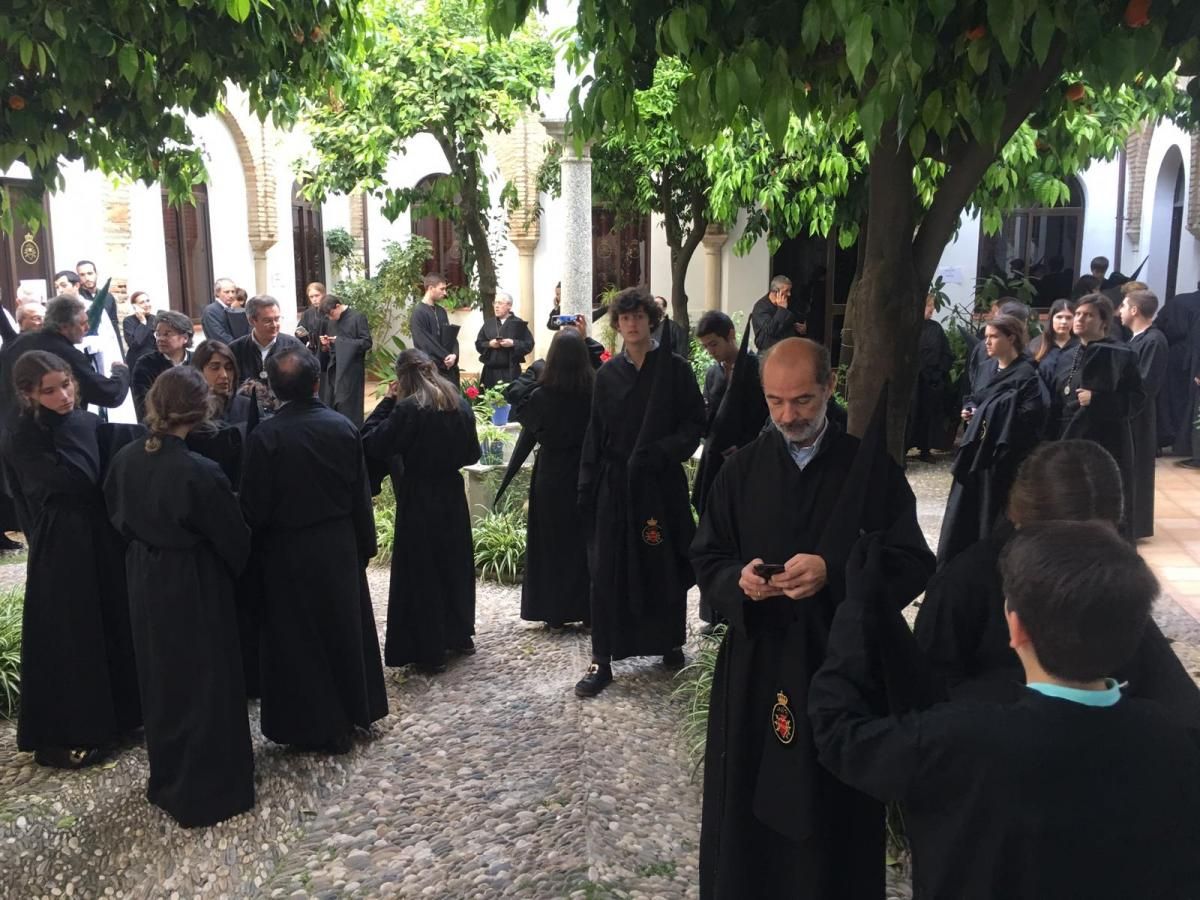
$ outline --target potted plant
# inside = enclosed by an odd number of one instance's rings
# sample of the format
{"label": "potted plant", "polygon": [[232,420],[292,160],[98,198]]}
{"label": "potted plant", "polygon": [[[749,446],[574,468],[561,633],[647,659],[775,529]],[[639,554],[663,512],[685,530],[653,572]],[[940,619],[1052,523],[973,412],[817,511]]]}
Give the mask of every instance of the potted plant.
{"label": "potted plant", "polygon": [[502,427],[488,423],[477,427],[477,433],[481,449],[480,465],[497,466],[504,464],[504,450],[508,435]]}
{"label": "potted plant", "polygon": [[501,382],[496,385],[484,391],[481,400],[485,407],[491,410],[490,421],[494,426],[503,426],[507,424],[511,406],[505,398],[504,393],[507,383]]}

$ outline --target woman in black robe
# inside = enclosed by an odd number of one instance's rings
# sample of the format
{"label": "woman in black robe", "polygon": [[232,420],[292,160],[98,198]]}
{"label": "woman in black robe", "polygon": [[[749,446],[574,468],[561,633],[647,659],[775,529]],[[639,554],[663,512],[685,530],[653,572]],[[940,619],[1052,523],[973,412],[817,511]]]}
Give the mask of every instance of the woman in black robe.
{"label": "woman in black robe", "polygon": [[1039,441],[1043,429],[1048,399],[1034,364],[1023,354],[1026,325],[1012,316],[997,315],[986,325],[984,341],[988,357],[997,361],[999,367],[988,384],[969,398],[962,414],[967,424],[952,470],[953,480],[943,520],[938,549],[938,561],[941,566],[971,544],[987,536],[1006,509],[1008,494],[1020,463]]}
{"label": "woman in black robe", "polygon": [[1053,394],[1058,368],[1064,357],[1068,358],[1079,343],[1072,330],[1076,303],[1067,299],[1058,299],[1051,305],[1048,317],[1048,328],[1032,340],[1029,347],[1029,354],[1037,365],[1039,375],[1048,392]]}
{"label": "woman in black robe", "polygon": [[170,310],[158,312],[154,319],[155,351],[142,356],[133,368],[131,386],[136,412],[140,422],[145,416],[145,398],[157,377],[173,367],[189,364],[191,356],[189,348],[193,335],[192,320],[183,314]]}
{"label": "woman in black robe", "polygon": [[145,721],[145,734],[150,770],[147,797],[185,827],[208,826],[250,809],[254,803],[253,756],[246,708],[234,584],[249,555],[250,535],[229,482],[216,464],[189,450],[185,442],[190,432],[207,418],[209,390],[203,376],[190,367],[180,367],[161,374],[147,396],[148,439],[128,445],[115,457],[104,485],[110,518],[129,543],[125,556],[132,623]]}
{"label": "woman in black robe", "polygon": [[624,349],[598,371],[579,475],[579,502],[584,520],[590,524],[589,559],[591,573],[592,665],[574,690],[579,697],[594,697],[612,681],[611,660],[660,654],[666,667],[682,666],[687,591],[696,581],[687,552],[695,531],[683,463],[693,455],[706,425],[703,399],[687,361],[673,353],[669,344],[653,345],[650,335],[662,312],[645,290],[633,288],[620,292],[610,305],[610,321],[624,341]]}
{"label": "woman in black robe", "polygon": [[1107,336],[1115,314],[1111,302],[1104,295],[1092,294],[1078,300],[1072,331],[1080,339],[1080,346],[1058,366],[1052,401],[1051,418],[1058,424],[1056,437],[1063,439],[1086,439],[1096,441],[1112,455],[1122,476],[1119,483],[1108,484],[1107,490],[1123,489],[1121,532],[1131,538],[1131,514],[1134,507],[1134,465],[1132,421],[1144,404],[1144,394],[1135,351]]}
{"label": "woman in black robe", "polygon": [[56,356],[43,351],[28,351],[13,366],[14,387],[23,410],[4,433],[3,446],[5,472],[29,546],[21,655],[21,700],[17,737],[18,750],[34,752],[38,764],[75,769],[97,762],[122,734],[142,724],[121,540],[109,523],[99,482],[114,445],[141,429],[102,423],[94,414],[75,408],[76,387],[69,365]]}
{"label": "woman in black robe", "polygon": [[[1000,555],[1018,527],[1035,522],[1104,520],[1115,524],[1121,520],[1121,490],[1097,490],[1095,486],[1119,483],[1120,476],[1112,456],[1092,441],[1066,440],[1043,443],[1027,457],[1011,490],[1007,520],[989,536],[960,553],[931,579],[918,612],[914,629],[916,640],[937,679],[952,699],[1012,700],[1021,693],[1025,678],[1017,656],[1010,647],[999,568]],[[1133,660],[1114,676],[1129,682],[1125,694],[1156,700],[1190,722],[1200,723],[1200,693],[1154,621],[1150,621]]]}
{"label": "woman in black robe", "polygon": [[[362,444],[373,473],[388,472],[396,498],[395,538],[392,558],[384,660],[387,666],[417,665],[423,672],[444,672],[448,653],[474,654],[475,586],[474,556],[470,518],[460,468],[477,462],[481,454],[473,412],[454,385],[439,375],[434,361],[421,350],[404,350],[396,360],[396,380],[362,428]],[[375,486],[383,479],[372,474]]]}
{"label": "woman in black robe", "polygon": [[152,311],[150,297],[145,291],[137,291],[131,296],[130,303],[135,312],[124,319],[122,325],[126,345],[125,362],[132,371],[140,357],[156,351],[155,330],[155,317]]}
{"label": "woman in black robe", "polygon": [[595,378],[584,341],[573,329],[566,328],[554,337],[536,387],[524,405],[522,423],[539,448],[533,469],[529,497],[526,564],[522,588],[521,619],[544,622],[555,628],[569,622],[590,622],[590,582],[587,565],[586,532],[577,507],[576,496],[580,457],[589,419],[591,396]]}
{"label": "woman in black robe", "polygon": [[216,408],[214,418],[222,422],[239,426],[246,437],[258,420],[257,404],[249,397],[235,391],[241,381],[235,356],[227,345],[217,340],[207,340],[199,345],[192,357],[192,365],[202,373],[212,392]]}
{"label": "woman in black robe", "polygon": [[919,372],[913,393],[906,444],[908,448],[917,447],[920,461],[931,462],[933,458],[929,450],[944,446],[946,429],[945,400],[949,374],[955,359],[947,337],[940,323],[932,318],[935,308],[932,294],[926,300],[925,317],[919,338],[918,349]]}

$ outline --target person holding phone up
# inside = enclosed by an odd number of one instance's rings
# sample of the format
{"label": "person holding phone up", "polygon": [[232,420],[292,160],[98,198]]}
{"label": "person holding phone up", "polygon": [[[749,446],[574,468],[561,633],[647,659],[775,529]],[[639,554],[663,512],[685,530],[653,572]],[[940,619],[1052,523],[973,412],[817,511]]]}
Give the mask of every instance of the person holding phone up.
{"label": "person holding phone up", "polygon": [[884,453],[882,440],[863,444],[863,458],[858,460],[860,442],[827,417],[827,403],[837,383],[827,348],[804,338],[787,338],[772,346],[762,365],[762,385],[772,426],[725,461],[712,484],[690,553],[702,594],[728,625],[716,663],[706,749],[700,859],[700,895],[704,898],[795,896],[800,884],[809,897],[882,897],[884,893],[884,818],[882,804],[840,783],[819,764],[805,713],[809,680],[822,663],[833,613],[844,596],[844,567],[853,544],[862,532],[882,532],[888,602],[900,609],[920,593],[935,566],[918,524],[914,497],[900,468]]}

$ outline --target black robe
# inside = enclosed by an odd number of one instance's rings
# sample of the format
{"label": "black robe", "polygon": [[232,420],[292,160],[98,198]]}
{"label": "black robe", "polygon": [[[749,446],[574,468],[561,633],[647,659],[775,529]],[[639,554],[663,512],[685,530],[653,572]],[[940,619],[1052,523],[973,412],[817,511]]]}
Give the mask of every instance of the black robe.
{"label": "black robe", "polygon": [[521,619],[559,625],[569,622],[590,622],[590,581],[587,562],[587,530],[579,515],[576,490],[582,447],[588,425],[590,398],[587,393],[571,394],[547,387],[537,387],[523,407],[522,424],[539,446],[532,473],[529,496],[526,563],[521,598]]}
{"label": "black robe", "polygon": [[113,461],[104,485],[110,520],[129,543],[124,559],[129,582],[130,611],[141,691],[150,772],[147,797],[186,827],[208,826],[251,808],[254,803],[253,755],[246,708],[234,584],[250,553],[250,534],[229,483],[216,464],[189,451],[182,440],[168,435],[157,452],[147,452],[144,440],[126,446]]}
{"label": "black robe", "polygon": [[[431,357],[440,373],[458,387],[460,378],[459,357],[458,326],[450,325],[447,311],[436,304],[430,305],[423,302],[416,303],[411,316],[409,329],[414,347],[423,351]],[[444,363],[445,357],[450,355],[456,356],[455,365],[447,369]]]}
{"label": "black robe", "polygon": [[1163,385],[1157,397],[1157,415],[1158,447],[1171,447],[1175,454],[1191,455],[1191,435],[1194,405],[1191,400],[1192,392],[1193,345],[1191,339],[1193,328],[1200,320],[1200,291],[1178,295],[1166,301],[1155,317],[1154,324],[1166,336],[1168,344],[1168,362]]}
{"label": "black robe", "polygon": [[[503,389],[504,398],[511,406],[508,418],[509,422],[520,422],[520,414],[524,404],[536,389],[545,364],[545,359],[537,359],[523,373]],[[606,360],[602,358],[606,351],[603,345],[588,336],[584,338],[593,371],[599,370]]]}
{"label": "black robe", "polygon": [[[847,503],[844,492],[863,490],[865,486],[847,484],[860,442],[829,422],[815,453],[803,471],[793,461],[779,432],[774,427],[725,462],[713,486],[691,552],[701,590],[729,626],[718,656],[712,689],[706,749],[700,859],[701,898],[797,897],[881,898],[884,891],[884,826],[882,806],[836,781],[818,764],[805,713],[809,679],[823,661],[829,624],[844,591],[843,567],[859,530],[886,532],[890,604],[900,609],[921,592],[935,564],[916,519],[916,501],[901,470],[889,459],[875,469],[862,503]],[[815,553],[826,559],[828,583],[817,595],[799,601],[777,596],[752,603],[737,586],[741,570],[751,559],[783,564],[796,553]],[[797,731],[790,745],[779,742],[772,728],[772,713],[780,692],[786,695]]]}
{"label": "black robe", "polygon": [[131,371],[135,368],[137,360],[143,356],[156,351],[155,328],[155,319],[153,315],[148,316],[144,322],[139,322],[137,316],[131,315],[125,318],[122,325],[127,349],[125,356],[125,362]]}
{"label": "black robe", "polygon": [[109,523],[100,484],[107,462],[119,443],[141,432],[137,427],[104,424],[93,414],[79,409],[63,417],[43,409],[35,420],[29,412],[17,417],[3,437],[4,466],[29,549],[26,579],[21,656],[21,700],[16,741],[19,750],[108,746],[142,722],[130,625],[122,540]]}
{"label": "black robe", "polygon": [[1155,461],[1158,453],[1157,432],[1157,399],[1165,380],[1169,352],[1167,339],[1157,327],[1153,326],[1132,337],[1129,345],[1134,350],[1145,396],[1145,405],[1132,419],[1133,455],[1134,505],[1131,518],[1133,538],[1151,537],[1154,532],[1154,503]]}
{"label": "black robe", "polygon": [[[146,397],[158,376],[177,365],[162,353],[156,350],[142,356],[132,369],[132,390],[136,415],[139,421],[144,420],[146,412]],[[190,365],[191,351],[185,351],[184,361],[179,365]]]}
{"label": "black robe", "polygon": [[930,318],[923,322],[918,345],[919,372],[913,391],[906,441],[907,447],[916,447],[923,452],[945,446],[946,412],[945,403],[949,375],[955,358],[941,324]]}
{"label": "black robe", "polygon": [[67,362],[78,385],[77,402],[82,405],[91,405],[109,408],[119,407],[124,401],[129,389],[130,377],[128,368],[116,368],[112,377],[106,377],[98,373],[91,357],[78,350],[60,332],[40,330],[22,333],[0,352],[0,411],[7,415],[15,414],[17,406],[16,395],[12,377],[13,367],[18,358],[26,352],[36,350],[50,352]]}
{"label": "black robe", "polygon": [[[640,371],[622,351],[597,372],[588,429],[581,458],[578,487],[582,515],[591,529],[589,549],[593,654],[600,659],[662,654],[685,643],[686,592],[696,581],[686,554],[695,529],[688,496],[687,480],[682,465],[697,447],[704,427],[704,404],[688,362],[658,346],[648,353]],[[665,363],[660,384],[656,376]]]}
{"label": "black robe", "polygon": [[325,324],[325,333],[337,339],[330,350],[321,354],[322,359],[327,361],[321,383],[321,396],[326,405],[343,414],[357,426],[361,426],[364,418],[365,358],[373,344],[368,321],[362,313],[352,309],[345,309],[336,321],[329,319]]}
{"label": "black robe", "polygon": [[[481,382],[485,388],[490,388],[501,382],[513,382],[521,375],[521,365],[534,346],[534,340],[525,321],[511,314],[501,324],[496,318],[486,318],[476,338],[475,345],[482,364]],[[515,341],[512,347],[491,348],[488,343],[495,338],[507,338]]]}
{"label": "black robe", "polygon": [[257,397],[260,418],[265,418],[274,414],[278,404],[270,390],[266,370],[266,360],[281,352],[300,349],[306,346],[291,335],[280,332],[264,358],[251,332],[235,340],[230,346],[242,382],[239,390],[252,382],[260,388]]}
{"label": "black robe", "polygon": [[253,534],[253,552],[261,571],[261,647],[262,733],[276,743],[316,746],[339,742],[355,727],[365,728],[388,712],[374,616],[365,574],[366,563],[377,552],[368,478],[357,431],[349,421],[314,399],[288,402],[270,419],[261,423],[249,438],[241,496],[243,512]]}
{"label": "black robe", "polygon": [[1200,896],[1200,822],[1194,813],[1200,800],[1200,737],[1195,729],[1173,719],[1154,703],[1125,697],[1109,707],[1091,707],[1024,688],[1013,704],[950,702],[919,712],[888,716],[879,699],[886,689],[877,675],[881,651],[880,633],[893,634],[896,627],[879,619],[894,614],[872,597],[844,601],[833,621],[826,662],[810,683],[809,711],[821,762],[843,781],[883,801],[899,801],[912,851],[914,896],[938,900],[1007,900],[1011,898],[1083,898],[1105,900],[1152,897],[1179,900]]}
{"label": "black robe", "polygon": [[759,353],[763,353],[775,344],[787,338],[800,336],[795,327],[799,322],[794,312],[787,307],[778,307],[771,302],[768,295],[764,295],[753,306],[751,312],[751,326],[753,330],[755,345]]}
{"label": "black robe", "polygon": [[674,352],[687,358],[690,347],[690,340],[688,332],[683,326],[671,319],[669,315],[664,315],[659,323],[652,332],[652,339],[661,344],[663,329],[668,327],[671,332],[671,347]]}
{"label": "black robe", "polygon": [[937,557],[939,565],[943,565],[967,547],[989,534],[997,521],[1006,512],[1009,493],[1021,463],[1038,443],[1043,432],[1049,399],[1035,365],[1024,357],[1018,357],[1011,365],[997,371],[990,383],[970,399],[977,407],[967,424],[952,469],[953,481],[942,521]]}
{"label": "black robe", "polygon": [[456,409],[444,411],[419,407],[412,397],[399,402],[387,397],[377,406],[362,428],[363,446],[380,483],[384,472],[390,475],[396,500],[396,512],[384,660],[388,666],[441,664],[447,651],[471,647],[475,617],[475,570],[470,517],[460,469],[478,461],[481,453],[472,410],[464,399]]}
{"label": "black robe", "polygon": [[[1144,406],[1145,397],[1135,353],[1127,346],[1106,338],[1078,347],[1075,355],[1063,357],[1059,364],[1052,400],[1051,418],[1058,424],[1058,439],[1088,439],[1100,444],[1112,455],[1121,474],[1123,497],[1122,533],[1129,538],[1132,534],[1131,517],[1135,505],[1134,494],[1135,490],[1132,421]],[[1086,407],[1079,405],[1076,392],[1080,387],[1093,391],[1092,402]]]}
{"label": "black robe", "polygon": [[320,335],[326,333],[326,328],[328,323],[327,318],[320,310],[319,305],[310,305],[301,314],[296,327],[302,327],[308,332],[306,337],[295,336],[315,354],[320,354],[320,344],[319,339]]}
{"label": "black robe", "polygon": [[698,513],[703,514],[706,495],[723,462],[731,453],[755,440],[768,422],[769,415],[762,387],[759,356],[747,352],[739,355],[732,378],[728,378],[720,364],[714,363],[706,372],[704,393],[707,418],[703,450],[693,487],[692,502]]}
{"label": "black robe", "polygon": [[[1053,342],[1041,360],[1037,362],[1038,374],[1052,399],[1059,367],[1065,362],[1066,366],[1070,367],[1073,352],[1080,342],[1073,334],[1068,342],[1061,347]],[[1031,343],[1029,350],[1032,356],[1037,354],[1038,347]],[[1057,422],[1053,425],[1057,429]]]}
{"label": "black robe", "polygon": [[[999,566],[1001,552],[1014,533],[1012,525],[1005,520],[991,535],[963,551],[932,578],[917,614],[914,630],[916,641],[938,682],[952,699],[1015,700],[1022,692],[1023,671],[1016,653],[1010,648]],[[1200,726],[1200,692],[1157,625],[1150,621],[1133,659],[1112,674],[1127,685],[1125,695],[1157,701],[1170,710],[1174,717]]]}

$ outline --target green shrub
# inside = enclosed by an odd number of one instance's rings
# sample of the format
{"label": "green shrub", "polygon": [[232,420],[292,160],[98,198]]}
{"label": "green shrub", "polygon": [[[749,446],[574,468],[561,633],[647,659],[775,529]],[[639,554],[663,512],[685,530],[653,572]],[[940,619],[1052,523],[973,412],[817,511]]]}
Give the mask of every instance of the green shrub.
{"label": "green shrub", "polygon": [[373,561],[378,564],[389,564],[393,554],[396,507],[396,502],[390,477],[385,479],[380,493],[373,501],[374,518],[378,550],[377,554]]}
{"label": "green shrub", "polygon": [[673,692],[673,696],[684,701],[685,711],[682,732],[686,750],[693,764],[693,776],[698,771],[704,757],[711,692],[717,657],[726,629],[725,625],[718,625],[712,635],[700,635],[698,651],[695,660],[679,672],[676,677],[680,682]]}
{"label": "green shrub", "polygon": [[526,546],[526,523],[524,515],[519,511],[489,512],[473,528],[474,556],[476,570],[482,579],[495,581],[501,584],[517,584],[521,579],[524,573]]}
{"label": "green shrub", "polygon": [[23,587],[12,587],[0,593],[0,716],[11,718],[19,708],[20,690],[20,667],[22,620],[24,593]]}

